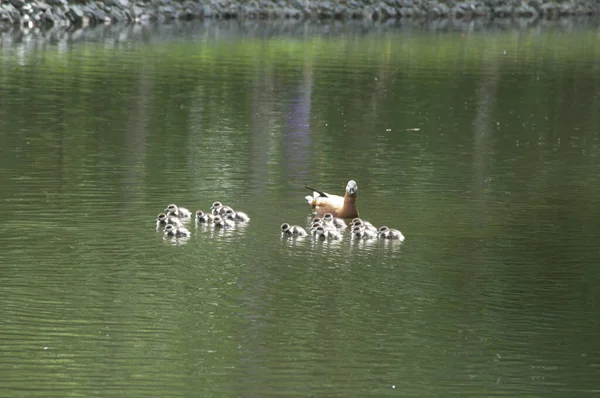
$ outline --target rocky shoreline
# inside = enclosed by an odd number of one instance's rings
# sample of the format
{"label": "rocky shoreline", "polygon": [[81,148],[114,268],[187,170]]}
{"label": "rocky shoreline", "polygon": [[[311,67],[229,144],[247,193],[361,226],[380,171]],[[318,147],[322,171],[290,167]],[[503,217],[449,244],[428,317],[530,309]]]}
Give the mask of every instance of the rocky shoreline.
{"label": "rocky shoreline", "polygon": [[356,19],[378,21],[401,19],[441,19],[445,18],[467,20],[478,18],[496,19],[521,17],[528,18],[553,19],[569,16],[590,16],[600,15],[600,2],[595,0],[571,0],[561,1],[539,0],[470,0],[466,1],[410,0],[242,0],[235,1],[225,0],[137,0],[53,0],[37,1],[15,0],[0,0],[0,27],[20,27],[24,29],[62,27],[83,27],[92,25],[122,23],[170,22],[180,20],[214,19]]}

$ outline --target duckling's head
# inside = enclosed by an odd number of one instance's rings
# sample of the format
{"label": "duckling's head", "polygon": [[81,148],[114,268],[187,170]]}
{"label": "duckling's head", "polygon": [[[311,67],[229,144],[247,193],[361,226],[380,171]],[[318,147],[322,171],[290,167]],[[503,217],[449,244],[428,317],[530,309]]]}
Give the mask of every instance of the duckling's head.
{"label": "duckling's head", "polygon": [[174,204],[169,204],[165,209],[164,211],[169,213],[172,214],[176,213],[178,209],[176,205]]}
{"label": "duckling's head", "polygon": [[357,184],[354,180],[350,180],[347,185],[346,188],[346,192],[351,196],[355,196],[357,193],[358,189]]}
{"label": "duckling's head", "polygon": [[166,235],[171,235],[175,233],[176,231],[176,227],[174,225],[170,224],[169,224],[165,226],[165,230],[164,231]]}
{"label": "duckling's head", "polygon": [[223,222],[223,220],[220,215],[215,215],[213,219],[213,223],[216,224],[222,224]]}
{"label": "duckling's head", "polygon": [[291,227],[289,223],[285,223],[281,224],[281,231],[285,233],[288,233],[290,231]]}
{"label": "duckling's head", "polygon": [[358,236],[362,236],[363,229],[357,225],[353,227],[352,228],[352,234]]}
{"label": "duckling's head", "polygon": [[157,221],[162,222],[166,222],[167,216],[165,213],[159,213],[157,216]]}
{"label": "duckling's head", "polygon": [[224,213],[224,215],[226,218],[233,219],[235,218],[235,211],[231,208],[227,208]]}
{"label": "duckling's head", "polygon": [[326,232],[324,227],[322,226],[317,226],[315,229],[315,234],[320,237],[324,237]]}
{"label": "duckling's head", "polygon": [[379,233],[385,233],[390,231],[390,229],[386,226],[381,226],[378,230]]}
{"label": "duckling's head", "polygon": [[199,218],[204,216],[204,212],[202,210],[198,210],[195,212],[196,218]]}
{"label": "duckling's head", "polygon": [[321,219],[316,219],[311,223],[311,227],[317,227],[315,226],[323,225],[323,220]]}
{"label": "duckling's head", "polygon": [[219,201],[215,201],[211,206],[211,210],[214,209],[215,209],[219,208],[223,206],[221,202]]}
{"label": "duckling's head", "polygon": [[327,222],[329,222],[333,221],[334,218],[332,213],[325,213],[323,216],[323,220]]}
{"label": "duckling's head", "polygon": [[365,225],[365,223],[361,220],[363,219],[356,219],[356,221],[350,224],[352,225],[356,227],[356,226],[360,227],[364,227]]}

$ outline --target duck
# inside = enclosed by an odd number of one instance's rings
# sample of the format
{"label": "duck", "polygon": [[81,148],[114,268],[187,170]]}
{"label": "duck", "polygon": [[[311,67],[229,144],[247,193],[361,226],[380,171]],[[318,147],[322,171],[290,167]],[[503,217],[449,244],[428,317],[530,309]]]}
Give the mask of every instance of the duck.
{"label": "duck", "polygon": [[308,235],[308,234],[305,229],[299,226],[295,225],[291,225],[288,223],[283,223],[280,228],[281,228],[282,233],[285,235],[303,237]]}
{"label": "duck", "polygon": [[171,224],[167,224],[164,232],[166,236],[181,237],[190,237],[191,235],[190,231],[186,228],[182,226],[178,227],[175,226]]}
{"label": "duck", "polygon": [[226,229],[235,227],[235,223],[234,222],[219,215],[215,215],[213,219],[213,223],[214,227],[218,228],[222,228]]}
{"label": "duck", "polygon": [[314,233],[316,237],[321,239],[338,240],[342,238],[342,235],[336,230],[330,230],[326,229],[322,226],[317,226]]}
{"label": "duck", "polygon": [[159,213],[157,216],[157,227],[160,226],[164,226],[170,224],[174,225],[178,227],[183,225],[183,224],[179,218],[174,216],[168,216],[164,213]]}
{"label": "duck", "polygon": [[376,227],[371,223],[367,221],[363,220],[359,218],[355,218],[351,221],[350,225],[354,228],[355,227],[360,227],[362,231],[363,230],[369,230],[370,232],[377,233],[378,231]]}
{"label": "duck", "polygon": [[181,219],[189,219],[191,216],[191,212],[187,209],[183,207],[178,207],[177,205],[173,204],[169,204],[165,210],[164,211],[168,214],[166,215],[178,217]]}
{"label": "duck", "polygon": [[352,237],[356,239],[364,239],[364,240],[377,238],[377,233],[372,231],[372,230],[362,228],[359,226],[354,226],[352,230]]}
{"label": "duck", "polygon": [[235,211],[231,208],[229,208],[225,211],[224,216],[229,219],[238,222],[247,222],[251,219],[249,217],[246,213],[239,211]]}
{"label": "duck", "polygon": [[195,214],[196,214],[196,222],[201,223],[209,223],[213,221],[213,215],[209,213],[205,213],[201,210],[197,210]]}
{"label": "duck", "polygon": [[334,217],[332,213],[325,213],[323,217],[323,222],[328,225],[329,225],[339,230],[344,230],[347,226],[343,219],[341,218]]}
{"label": "duck", "polygon": [[378,234],[379,238],[384,239],[388,239],[404,241],[405,239],[404,235],[398,230],[396,229],[390,229],[389,227],[385,226],[381,226],[378,231]]}
{"label": "duck", "polygon": [[316,214],[320,214],[331,213],[334,217],[345,218],[354,218],[360,216],[356,207],[356,201],[358,188],[357,184],[354,180],[350,180],[347,184],[345,194],[344,196],[332,195],[326,193],[307,186],[305,188],[312,190],[314,194],[305,197],[308,203]]}

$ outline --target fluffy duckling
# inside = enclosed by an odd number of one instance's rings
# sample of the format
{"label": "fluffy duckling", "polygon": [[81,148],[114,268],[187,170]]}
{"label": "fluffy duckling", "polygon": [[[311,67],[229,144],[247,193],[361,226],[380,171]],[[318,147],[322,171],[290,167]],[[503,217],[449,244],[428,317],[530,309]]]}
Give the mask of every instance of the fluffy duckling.
{"label": "fluffy duckling", "polygon": [[201,223],[209,223],[213,221],[213,215],[209,213],[205,213],[201,210],[197,210],[195,214],[196,214],[196,222]]}
{"label": "fluffy duckling", "polygon": [[332,213],[325,213],[323,217],[323,222],[326,224],[330,225],[339,230],[344,230],[347,226],[343,219],[335,217],[334,217]]}
{"label": "fluffy duckling", "polygon": [[333,217],[348,218],[358,217],[359,214],[355,204],[356,202],[358,188],[356,183],[354,180],[350,180],[347,184],[345,194],[344,196],[332,195],[306,186],[306,188],[312,190],[314,194],[305,197],[309,205],[312,206],[314,212],[318,214],[332,213]]}
{"label": "fluffy duckling", "polygon": [[309,235],[308,234],[305,229],[299,226],[295,225],[291,225],[288,223],[283,223],[281,226],[281,230],[283,234],[291,236],[295,236],[302,237]]}
{"label": "fluffy duckling", "polygon": [[191,235],[190,231],[186,228],[182,226],[178,227],[175,226],[171,224],[167,224],[164,232],[166,236],[179,237],[190,237]]}
{"label": "fluffy duckling", "polygon": [[213,215],[221,215],[221,216],[225,215],[226,211],[230,209],[231,209],[231,207],[223,205],[221,201],[215,201],[211,206],[210,210]]}
{"label": "fluffy duckling", "polygon": [[215,215],[213,219],[213,223],[214,227],[219,228],[227,229],[236,227],[234,222],[219,215]]}
{"label": "fluffy duckling", "polygon": [[359,226],[354,226],[352,230],[352,237],[356,239],[364,239],[364,240],[377,238],[377,233],[372,231],[368,229],[362,228]]}
{"label": "fluffy duckling", "polygon": [[404,235],[398,230],[396,229],[391,229],[386,226],[381,226],[378,231],[378,234],[381,239],[390,239],[404,241],[405,239]]}
{"label": "fluffy duckling", "polygon": [[164,226],[170,224],[174,225],[178,227],[183,225],[183,224],[179,218],[174,216],[168,216],[164,213],[159,213],[157,217],[157,227],[160,226]]}
{"label": "fluffy duckling", "polygon": [[354,218],[356,219],[353,219],[351,223],[350,223],[353,228],[357,226],[359,227],[363,230],[368,230],[374,233],[378,232],[377,228],[367,221],[365,221],[359,218]]}
{"label": "fluffy duckling", "polygon": [[179,207],[174,204],[169,204],[165,210],[167,214],[167,215],[177,217],[181,219],[189,219],[191,216],[191,212],[187,209],[183,207]]}
{"label": "fluffy duckling", "polygon": [[225,218],[238,222],[248,222],[250,219],[246,213],[238,211],[234,211],[233,209],[229,208],[225,210],[224,216]]}
{"label": "fluffy duckling", "polygon": [[342,235],[336,230],[330,230],[326,229],[322,226],[318,226],[315,230],[315,235],[316,237],[321,239],[338,240],[342,238]]}
{"label": "fluffy duckling", "polygon": [[211,205],[210,210],[213,215],[220,215],[221,209],[223,208],[223,204],[219,201],[216,201]]}
{"label": "fluffy duckling", "polygon": [[325,230],[337,230],[337,229],[332,223],[328,223],[326,222],[321,218],[314,218],[312,222],[310,227],[311,231],[315,232],[315,231],[318,226],[322,226]]}

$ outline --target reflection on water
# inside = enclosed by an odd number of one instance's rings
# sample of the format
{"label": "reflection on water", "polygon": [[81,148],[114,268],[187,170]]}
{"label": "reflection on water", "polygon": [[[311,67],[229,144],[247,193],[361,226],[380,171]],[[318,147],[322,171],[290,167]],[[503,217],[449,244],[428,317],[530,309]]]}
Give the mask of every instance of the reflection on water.
{"label": "reflection on water", "polygon": [[[597,310],[599,193],[597,95],[599,47],[595,31],[586,28],[454,34],[429,34],[426,28],[384,26],[355,30],[349,25],[304,25],[306,35],[257,25],[216,24],[139,27],[140,41],[81,40],[85,45],[2,46],[0,85],[0,197],[6,209],[1,236],[0,380],[8,395],[55,396],[131,392],[136,395],[348,395],[477,396],[485,394],[566,396],[597,389]],[[351,239],[347,229],[342,240],[282,237],[280,227],[283,221],[308,226],[312,218],[304,185],[315,185],[333,193],[351,178],[362,187],[356,204],[365,220],[399,229],[407,236],[406,242]],[[156,228],[156,215],[168,202],[206,211],[216,199],[249,213],[251,222],[221,231],[205,224],[186,223],[192,236],[172,239]]]}

